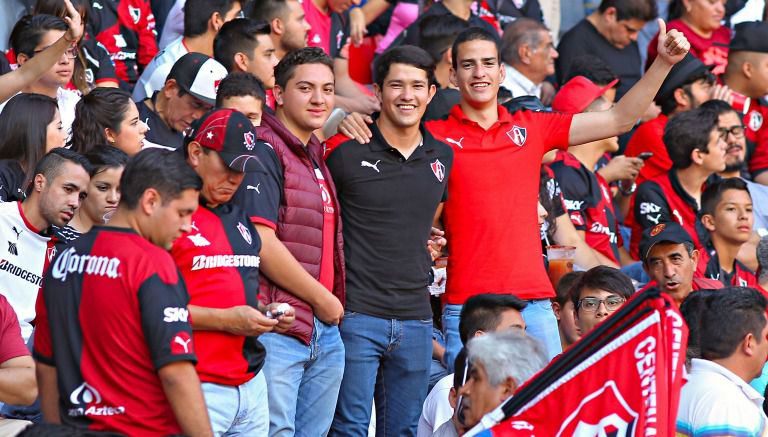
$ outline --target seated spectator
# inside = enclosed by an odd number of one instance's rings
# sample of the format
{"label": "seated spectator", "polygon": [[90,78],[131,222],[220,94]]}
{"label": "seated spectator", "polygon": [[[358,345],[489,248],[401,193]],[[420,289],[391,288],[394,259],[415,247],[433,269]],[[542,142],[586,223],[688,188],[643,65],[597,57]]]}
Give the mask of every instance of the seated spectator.
{"label": "seated spectator", "polygon": [[641,235],[644,230],[665,222],[675,221],[686,229],[698,250],[702,249],[701,239],[697,216],[700,206],[701,192],[705,183],[710,176],[725,169],[725,140],[718,128],[718,117],[715,112],[704,108],[698,108],[672,117],[665,127],[664,142],[673,165],[672,170],[667,174],[662,174],[645,182],[638,187],[634,201],[631,247],[632,255],[637,257],[637,250]]}
{"label": "seated spectator", "polygon": [[[442,378],[429,394],[425,400],[417,431],[416,437],[458,437],[458,431],[466,432],[466,429],[455,412],[458,399],[458,391],[466,381],[466,375],[467,353],[466,348],[462,348],[457,355],[454,364],[455,373]],[[445,404],[445,399],[448,399],[448,405]]]}
{"label": "seated spectator", "polygon": [[477,424],[484,415],[494,410],[513,394],[517,388],[547,365],[548,361],[543,347],[537,340],[518,331],[510,330],[473,338],[467,345],[469,368],[466,381],[458,392],[458,409],[464,409],[458,413],[464,417],[463,424],[468,430]]}
{"label": "seated spectator", "polygon": [[617,77],[608,64],[599,57],[591,54],[579,55],[573,59],[567,72],[562,79],[561,86],[577,76],[584,76],[595,84],[601,87],[605,87],[613,83],[612,87],[606,89],[602,97],[613,104],[616,100],[616,94],[620,81],[616,81]]}
{"label": "seated spectator", "polygon": [[644,230],[640,244],[640,254],[644,270],[651,280],[644,289],[655,287],[664,293],[668,294],[679,306],[692,291],[703,289],[715,289],[722,288],[723,284],[719,281],[703,278],[694,277],[700,254],[695,248],[692,239],[687,231],[681,226],[675,222],[669,222]]}
{"label": "seated spectator", "polygon": [[[545,79],[555,73],[555,61],[559,55],[555,49],[551,34],[544,24],[536,20],[525,18],[520,18],[505,28],[501,46],[501,55],[506,74],[501,86],[509,90],[515,98],[528,95],[535,96],[543,101],[548,107],[555,90],[550,83],[545,83]],[[542,87],[546,87],[548,92],[544,96],[542,92]]]}
{"label": "seated spectator", "polygon": [[[757,436],[765,434],[768,420],[762,408],[763,396],[749,386],[749,382],[760,375],[768,350],[768,324],[766,320],[767,299],[757,290],[749,288],[726,288],[707,296],[706,302],[697,303],[698,311],[693,311],[694,321],[686,311],[686,322],[698,326],[690,331],[698,335],[693,344],[698,345],[700,358],[693,358],[686,382],[682,387],[676,425],[677,433],[681,435],[701,435],[705,433],[715,433],[719,435],[752,435]],[[727,322],[722,321],[724,316],[728,318]]]}
{"label": "seated spectator", "polygon": [[[691,44],[690,54],[702,61],[705,65],[713,67],[713,74],[718,75],[724,73],[728,60],[728,48],[731,38],[731,32],[729,26],[722,24],[726,13],[726,0],[672,0],[669,5],[667,29],[677,29],[685,35]],[[648,52],[646,67],[652,63],[656,56],[657,34],[648,45]]]}
{"label": "seated spectator", "polygon": [[66,143],[66,133],[63,128],[56,102],[53,98],[43,95],[22,93],[11,98],[5,106],[9,109],[0,114],[0,201],[5,202],[25,199],[27,188],[34,177],[33,170],[38,161],[49,151],[58,147],[64,147]]}
{"label": "seated spectator", "polygon": [[277,59],[282,59],[288,52],[306,47],[308,39],[308,33],[310,26],[306,19],[301,0],[260,0],[251,3],[250,18],[269,23],[271,30],[270,34]]}
{"label": "seated spectator", "polygon": [[226,69],[210,57],[199,53],[188,53],[178,60],[169,74],[164,86],[151,97],[137,103],[140,119],[149,127],[144,140],[145,147],[158,147],[170,149],[177,149],[183,145],[184,131],[191,126],[192,122],[201,116],[215,104],[216,94],[215,84],[223,79],[227,74]]}
{"label": "seated spectator", "polygon": [[129,158],[127,154],[118,148],[107,145],[95,145],[84,155],[91,165],[90,180],[87,189],[87,196],[82,202],[72,218],[64,227],[57,230],[57,236],[67,241],[73,241],[95,226],[101,226],[107,224],[117,208],[120,198],[120,179]]}
{"label": "seated spectator", "polygon": [[765,104],[763,98],[768,92],[768,70],[762,68],[768,61],[768,23],[762,22],[744,22],[735,26],[735,33],[730,45],[728,57],[728,65],[722,78],[724,83],[732,90],[735,109],[742,114],[750,152],[749,169],[755,182],[768,185],[768,127],[768,123],[764,122],[768,116],[768,108]]}
{"label": "seated spectator", "polygon": [[759,288],[755,273],[738,260],[737,256],[743,244],[749,241],[752,234],[753,224],[753,202],[745,182],[738,178],[729,178],[710,185],[705,190],[702,195],[701,222],[709,234],[709,242],[705,247],[704,255],[699,262],[698,269],[705,277],[718,280],[725,284],[733,286]]}
{"label": "seated spectator", "polygon": [[266,95],[262,82],[250,73],[244,72],[229,73],[220,83],[216,95],[216,107],[221,108],[234,109],[244,114],[251,122],[255,126],[260,126],[262,115],[265,108]]}
{"label": "seated spectator", "polygon": [[76,106],[76,116],[73,126],[73,133],[69,143],[72,149],[84,154],[97,144],[108,144],[121,150],[130,156],[137,154],[143,147],[148,128],[147,124],[140,118],[137,106],[131,99],[130,94],[122,89],[105,88],[94,90],[81,99]]}
{"label": "seated spectator", "polygon": [[553,311],[558,321],[558,326],[563,352],[581,338],[581,333],[575,321],[575,307],[571,299],[570,290],[581,278],[585,273],[580,271],[578,272],[570,272],[563,276],[555,288],[556,296],[552,304]]}
{"label": "seated spectator", "polygon": [[600,323],[621,307],[635,292],[631,279],[625,274],[614,268],[603,266],[598,266],[584,273],[570,289],[570,295],[574,313],[574,319],[581,336],[585,336]]}
{"label": "seated spectator", "polygon": [[[194,436],[212,436],[208,414],[194,364],[197,360],[186,308],[190,297],[167,249],[174,240],[190,229],[190,217],[197,207],[202,180],[185,164],[183,154],[149,149],[137,155],[128,165],[121,180],[122,199],[109,227],[99,227],[78,239],[52,261],[37,303],[38,313],[34,347],[44,420],[92,430],[109,431],[130,435],[157,435],[184,434]],[[102,260],[101,268],[71,267],[77,258]]]}
{"label": "seated spectator", "polygon": [[594,54],[607,63],[620,80],[617,98],[623,96],[641,77],[641,59],[637,41],[638,34],[645,24],[657,17],[657,6],[654,0],[603,0],[598,9],[563,35],[557,48],[559,56],[556,62],[556,70],[559,83],[568,72],[573,59],[584,54]]}
{"label": "seated spectator", "polygon": [[214,39],[224,23],[234,19],[241,14],[241,2],[237,0],[187,0],[184,10],[184,36],[171,43],[150,62],[143,71],[133,90],[132,96],[134,101],[138,102],[153,96],[155,92],[160,91],[164,86],[176,62],[186,54],[195,52],[212,58],[214,51]]}
{"label": "seated spectator", "polygon": [[[78,54],[76,48],[72,47],[60,56],[57,63],[53,65],[33,82],[27,84],[21,92],[42,94],[57,100],[63,130],[69,136],[75,116],[75,106],[80,98],[78,94],[65,88],[72,78],[74,70],[74,60]],[[66,22],[60,18],[47,15],[23,16],[13,28],[10,39],[10,45],[16,56],[18,64],[22,66],[39,53],[63,37],[68,29]],[[4,105],[0,104],[0,112]]]}
{"label": "seated spectator", "polygon": [[264,89],[269,90],[270,96],[275,83],[274,68],[278,62],[270,34],[270,27],[266,22],[247,19],[236,19],[224,24],[214,40],[214,58],[226,68],[230,73],[237,72],[249,72],[262,82]]}
{"label": "seated spectator", "polygon": [[625,150],[625,155],[635,157],[643,153],[649,152],[653,155],[645,160],[645,164],[641,170],[636,182],[638,184],[667,172],[672,168],[672,164],[663,141],[664,129],[670,117],[675,115],[698,107],[712,97],[713,91],[721,89],[715,86],[715,78],[709,69],[697,58],[689,53],[682,61],[674,66],[662,85],[655,98],[655,102],[661,107],[661,113],[657,117],[640,125],[630,139]]}
{"label": "seated spectator", "polygon": [[[4,296],[0,295],[0,346],[0,398],[0,402],[5,404],[24,405],[30,405],[36,400],[38,391],[37,383],[35,377],[35,366],[29,351],[22,338],[19,323],[16,315],[10,304]],[[28,421],[5,418],[0,418],[0,434],[7,436],[13,436],[32,423]]]}
{"label": "seated spectator", "polygon": [[24,201],[0,203],[0,241],[9,242],[4,268],[0,270],[0,283],[4,284],[0,293],[6,297],[16,313],[21,327],[21,334],[25,344],[32,335],[32,322],[35,318],[35,301],[41,285],[42,277],[55,251],[54,245],[55,241],[52,237],[51,226],[63,227],[73,216],[85,196],[89,179],[90,163],[81,155],[64,147],[53,149],[41,158],[34,168],[32,181],[28,190],[28,196]]}

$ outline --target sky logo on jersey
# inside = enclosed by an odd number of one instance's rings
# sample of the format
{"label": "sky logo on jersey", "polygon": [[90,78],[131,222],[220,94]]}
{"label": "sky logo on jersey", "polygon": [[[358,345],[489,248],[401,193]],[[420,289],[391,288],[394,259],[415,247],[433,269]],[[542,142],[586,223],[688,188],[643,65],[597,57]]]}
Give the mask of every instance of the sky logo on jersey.
{"label": "sky logo on jersey", "polygon": [[53,278],[65,282],[69,273],[103,276],[113,279],[118,278],[118,270],[120,262],[119,258],[87,255],[78,255],[73,247],[64,251],[56,260],[51,270]]}
{"label": "sky logo on jersey", "polygon": [[175,307],[166,307],[163,312],[164,316],[163,321],[167,323],[182,322],[188,322],[189,311],[185,308]]}
{"label": "sky logo on jersey", "polygon": [[249,230],[243,223],[239,222],[238,223],[237,228],[240,233],[246,242],[250,245],[252,244],[252,238],[251,234]]}
{"label": "sky logo on jersey", "polygon": [[506,133],[508,137],[512,140],[513,143],[520,147],[524,145],[527,138],[527,129],[514,125],[511,130]]}
{"label": "sky logo on jersey", "polygon": [[125,407],[121,406],[116,406],[97,405],[102,403],[102,398],[99,392],[92,386],[85,382],[71,392],[69,400],[76,407],[69,409],[68,414],[70,417],[91,416],[112,416],[125,414]]}
{"label": "sky logo on jersey", "polygon": [[439,182],[443,182],[445,174],[445,166],[437,159],[436,161],[430,164],[431,169],[435,176]]}

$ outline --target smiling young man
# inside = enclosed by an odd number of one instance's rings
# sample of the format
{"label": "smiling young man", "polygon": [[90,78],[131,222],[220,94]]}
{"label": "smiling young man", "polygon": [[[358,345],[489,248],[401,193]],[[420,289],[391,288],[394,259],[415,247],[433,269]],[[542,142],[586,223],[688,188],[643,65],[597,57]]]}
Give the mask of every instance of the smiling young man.
{"label": "smiling young man", "polygon": [[267,90],[271,90],[275,84],[274,68],[278,62],[275,52],[275,48],[270,37],[270,26],[266,22],[243,18],[244,19],[236,19],[224,24],[214,40],[214,58],[219,62],[230,72],[249,72],[258,78]]}
{"label": "smiling young man", "polygon": [[370,420],[372,400],[376,397],[377,419],[388,435],[415,435],[421,406],[426,396],[432,349],[432,312],[426,287],[431,261],[426,245],[437,208],[447,199],[447,184],[453,161],[453,152],[449,146],[436,140],[421,124],[421,119],[436,89],[432,84],[433,62],[428,52],[413,46],[401,46],[383,53],[375,65],[376,93],[383,111],[371,126],[373,138],[366,146],[347,138],[328,155],[327,162],[337,188],[342,213],[345,254],[356,254],[347,258],[346,316],[340,328],[346,351],[346,364],[332,431],[333,435],[366,436]]}

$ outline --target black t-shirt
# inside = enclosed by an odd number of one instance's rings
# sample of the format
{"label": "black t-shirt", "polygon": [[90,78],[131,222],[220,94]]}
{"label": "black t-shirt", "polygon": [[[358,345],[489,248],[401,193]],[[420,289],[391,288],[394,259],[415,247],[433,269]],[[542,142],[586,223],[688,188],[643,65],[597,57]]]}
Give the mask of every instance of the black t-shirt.
{"label": "black t-shirt", "polygon": [[20,163],[16,160],[4,159],[0,161],[0,202],[19,201],[23,201],[26,197],[25,193],[22,188],[25,178],[25,173]]}
{"label": "black t-shirt", "polygon": [[562,80],[568,73],[572,60],[579,56],[589,54],[597,56],[607,64],[620,80],[616,98],[623,96],[640,78],[642,74],[641,58],[637,43],[633,41],[623,49],[619,49],[608,42],[587,19],[583,19],[563,36],[557,48],[559,56],[556,62],[556,70],[558,81]]}
{"label": "black t-shirt", "polygon": [[431,260],[426,249],[435,212],[439,204],[447,199],[447,184],[453,161],[453,150],[447,145],[433,138],[427,130],[422,128],[423,142],[407,159],[387,143],[375,123],[370,126],[373,136],[369,144],[363,146],[353,139],[342,143],[329,154],[326,161],[337,189],[342,217],[347,278],[346,287],[346,309],[378,317],[401,319],[431,319],[431,308],[427,289]]}
{"label": "black t-shirt", "polygon": [[109,81],[119,82],[116,73],[114,64],[106,48],[100,43],[90,36],[89,38],[83,40],[81,48],[86,61],[87,67],[85,72],[86,76],[86,80],[91,87],[98,86],[100,82]]}
{"label": "black t-shirt", "polygon": [[[442,3],[438,2],[433,4],[430,8],[413,23],[406,28],[396,39],[392,44],[391,47],[408,44],[409,45],[421,46],[420,24],[424,17],[435,15],[445,15],[451,13]],[[467,21],[469,27],[475,26],[483,28],[489,31],[494,35],[498,35],[497,31],[492,25],[475,14],[473,12]]]}
{"label": "black t-shirt", "polygon": [[232,202],[240,206],[252,222],[266,225],[276,230],[278,219],[278,212],[283,190],[283,169],[278,157],[272,147],[261,141],[257,141],[253,152],[262,166],[258,171],[248,172],[234,196]]}
{"label": "black t-shirt", "polygon": [[519,18],[529,18],[543,23],[543,16],[540,5],[538,0],[527,0],[519,9],[513,0],[487,0],[490,11],[496,18],[502,30]]}
{"label": "black t-shirt", "polygon": [[[174,150],[181,148],[183,145],[183,133],[175,131],[167,126],[160,116],[147,105],[147,98],[142,102],[138,102],[137,105],[140,120],[146,123],[149,128],[144,141],[147,147],[159,147]],[[151,101],[156,105],[156,100],[157,92],[152,96]]]}
{"label": "black t-shirt", "polygon": [[459,103],[460,97],[460,93],[457,89],[447,88],[438,88],[433,98],[428,105],[422,121],[445,119],[449,114],[452,108]]}

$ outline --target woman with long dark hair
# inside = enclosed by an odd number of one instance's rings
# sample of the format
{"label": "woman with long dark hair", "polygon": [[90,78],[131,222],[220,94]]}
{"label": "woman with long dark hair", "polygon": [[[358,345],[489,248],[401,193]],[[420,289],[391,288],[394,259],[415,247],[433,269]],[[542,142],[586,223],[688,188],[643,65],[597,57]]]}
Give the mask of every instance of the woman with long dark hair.
{"label": "woman with long dark hair", "polygon": [[119,88],[96,88],[80,100],[76,107],[76,116],[72,126],[72,137],[70,143],[72,149],[84,154],[97,144],[108,144],[117,148],[132,156],[139,152],[143,146],[143,140],[148,129],[145,123],[139,119],[138,110],[129,93]]}
{"label": "woman with long dark hair", "polygon": [[66,133],[63,128],[56,100],[50,97],[38,94],[21,93],[11,98],[0,115],[0,201],[24,200],[26,189],[33,177],[34,168],[39,159],[52,149],[65,146]]}

